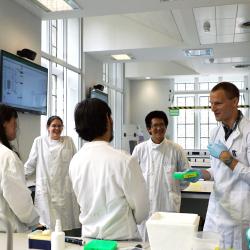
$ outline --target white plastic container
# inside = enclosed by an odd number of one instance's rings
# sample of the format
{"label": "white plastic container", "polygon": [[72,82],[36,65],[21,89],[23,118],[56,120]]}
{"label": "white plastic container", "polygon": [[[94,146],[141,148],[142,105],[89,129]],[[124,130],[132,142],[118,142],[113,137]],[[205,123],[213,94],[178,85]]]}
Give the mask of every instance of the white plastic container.
{"label": "white plastic container", "polygon": [[155,212],[149,219],[146,224],[151,250],[191,250],[192,248],[193,238],[196,233],[198,229],[199,221],[200,217],[196,214],[178,213]]}
{"label": "white plastic container", "polygon": [[56,221],[55,230],[51,235],[51,250],[64,250],[65,248],[65,233],[62,231],[61,222],[58,218]]}
{"label": "white plastic container", "polygon": [[192,250],[212,250],[219,249],[219,247],[220,239],[219,234],[213,232],[209,232],[203,231],[205,232],[197,232],[194,237],[193,240],[193,245]]}

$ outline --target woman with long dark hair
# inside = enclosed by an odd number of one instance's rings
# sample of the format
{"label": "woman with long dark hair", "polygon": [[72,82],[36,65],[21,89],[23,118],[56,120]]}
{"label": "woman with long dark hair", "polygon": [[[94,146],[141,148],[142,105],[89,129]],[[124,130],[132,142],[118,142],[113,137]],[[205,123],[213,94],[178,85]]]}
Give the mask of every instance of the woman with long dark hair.
{"label": "woman with long dark hair", "polygon": [[[33,204],[30,192],[26,186],[25,181],[23,164],[14,150],[10,142],[16,138],[17,123],[18,115],[15,109],[4,104],[0,104],[0,177],[0,213],[4,214],[10,222],[14,232],[25,232],[38,224],[39,216]],[[0,227],[0,231],[6,231],[1,222]]]}

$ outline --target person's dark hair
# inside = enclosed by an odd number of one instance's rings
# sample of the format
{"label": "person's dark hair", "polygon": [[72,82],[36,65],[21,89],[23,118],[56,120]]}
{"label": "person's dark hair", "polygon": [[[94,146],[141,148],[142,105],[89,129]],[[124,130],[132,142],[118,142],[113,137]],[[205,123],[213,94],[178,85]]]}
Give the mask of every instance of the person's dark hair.
{"label": "person's dark hair", "polygon": [[239,99],[239,90],[233,83],[229,82],[221,82],[219,83],[212,88],[211,92],[214,92],[219,90],[223,90],[225,93],[228,99],[232,99],[236,97],[237,98]]}
{"label": "person's dark hair", "polygon": [[47,129],[49,127],[54,120],[59,120],[62,124],[63,126],[63,120],[58,116],[51,116],[47,121]]}
{"label": "person's dark hair", "polygon": [[3,125],[5,122],[9,122],[12,118],[16,118],[17,120],[18,116],[17,111],[13,108],[4,104],[0,104],[0,140],[2,144],[9,148],[9,149],[14,151],[13,148],[8,140],[5,129]]}
{"label": "person's dark hair", "polygon": [[74,114],[76,131],[81,138],[87,141],[91,141],[100,136],[104,135],[104,134],[107,130],[107,116],[110,117],[111,115],[111,110],[109,106],[103,101],[99,99],[95,98],[89,98],[77,104]]}
{"label": "person's dark hair", "polygon": [[150,129],[151,127],[151,123],[153,118],[157,118],[165,120],[164,121],[164,123],[167,128],[168,124],[168,119],[166,114],[164,113],[166,112],[155,110],[157,111],[153,111],[148,114],[147,115],[145,118],[145,123],[147,128]]}

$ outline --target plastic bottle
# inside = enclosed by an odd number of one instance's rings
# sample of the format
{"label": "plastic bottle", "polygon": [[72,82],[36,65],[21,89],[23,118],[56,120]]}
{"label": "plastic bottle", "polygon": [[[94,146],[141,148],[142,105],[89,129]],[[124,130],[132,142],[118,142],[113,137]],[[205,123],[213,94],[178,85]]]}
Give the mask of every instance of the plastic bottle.
{"label": "plastic bottle", "polygon": [[197,177],[198,175],[199,174],[195,171],[189,171],[188,173],[184,172],[174,172],[173,174],[173,178],[177,180],[181,180]]}
{"label": "plastic bottle", "polygon": [[65,248],[65,234],[62,230],[61,222],[58,218],[56,221],[55,230],[51,235],[51,250],[64,250]]}

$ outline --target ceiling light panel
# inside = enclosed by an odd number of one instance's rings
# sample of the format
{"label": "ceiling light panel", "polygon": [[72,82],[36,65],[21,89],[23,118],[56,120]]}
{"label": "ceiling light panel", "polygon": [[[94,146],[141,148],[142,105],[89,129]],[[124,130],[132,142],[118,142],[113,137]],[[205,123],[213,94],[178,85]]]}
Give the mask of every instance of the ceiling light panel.
{"label": "ceiling light panel", "polygon": [[61,11],[65,11],[77,9],[80,9],[78,5],[72,0],[32,0],[32,2],[33,2],[46,11],[51,12]]}
{"label": "ceiling light panel", "polygon": [[114,55],[111,55],[112,58],[116,60],[131,60],[132,59],[129,55],[125,54],[118,54]]}
{"label": "ceiling light panel", "polygon": [[206,48],[204,49],[188,49],[184,50],[184,52],[185,56],[190,57],[208,56],[212,56],[213,54],[213,49],[211,48]]}

